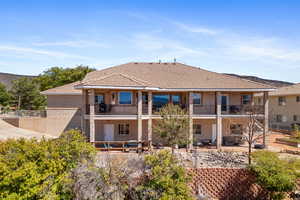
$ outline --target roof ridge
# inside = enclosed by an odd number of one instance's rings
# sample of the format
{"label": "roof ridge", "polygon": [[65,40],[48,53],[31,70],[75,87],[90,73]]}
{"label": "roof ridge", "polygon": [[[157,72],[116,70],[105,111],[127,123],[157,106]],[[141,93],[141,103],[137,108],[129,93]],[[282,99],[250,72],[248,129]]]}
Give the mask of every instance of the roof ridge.
{"label": "roof ridge", "polygon": [[116,75],[119,75],[125,78],[130,79],[130,80],[142,85],[144,85],[148,83],[147,81],[142,80],[138,80],[138,79],[134,77],[134,78],[129,76],[129,75],[121,73],[110,73],[112,74],[108,74],[108,75],[93,79],[88,80],[82,83],[88,83],[90,82],[102,80]]}
{"label": "roof ridge", "polygon": [[218,74],[220,76],[224,76],[230,78],[237,79],[248,82],[261,85],[263,86],[267,86],[267,89],[269,86],[269,88],[273,86],[269,85],[253,81],[246,79],[245,79],[238,77],[232,76],[225,74],[212,71],[207,70],[202,68],[203,67],[199,67],[191,66],[183,63],[179,63],[188,67],[189,67],[202,70],[210,73]]}

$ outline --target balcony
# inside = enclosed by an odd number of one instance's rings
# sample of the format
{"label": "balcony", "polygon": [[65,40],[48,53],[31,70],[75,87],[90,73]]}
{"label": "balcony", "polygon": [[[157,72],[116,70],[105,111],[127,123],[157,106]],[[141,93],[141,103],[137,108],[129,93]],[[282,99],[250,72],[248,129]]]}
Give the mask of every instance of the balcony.
{"label": "balcony", "polygon": [[[101,103],[103,104],[95,104],[94,108],[95,110],[95,115],[137,115],[137,106],[135,105],[117,105],[107,104]],[[90,109],[89,104],[87,104],[86,110],[87,112],[85,113],[89,114],[90,113]]]}
{"label": "balcony", "polygon": [[225,114],[234,115],[245,115],[256,114],[254,115],[260,114],[264,114],[264,106],[262,105],[231,105],[225,106],[223,105],[221,106],[222,114],[227,115]]}
{"label": "balcony", "polygon": [[[159,112],[161,108],[162,109],[166,104],[156,104],[152,106],[152,113],[154,114]],[[189,105],[183,104],[174,104],[177,105],[182,109],[187,110],[188,106]]]}
{"label": "balcony", "polygon": [[196,115],[215,115],[216,113],[216,106],[214,105],[194,105],[193,108],[193,114]]}

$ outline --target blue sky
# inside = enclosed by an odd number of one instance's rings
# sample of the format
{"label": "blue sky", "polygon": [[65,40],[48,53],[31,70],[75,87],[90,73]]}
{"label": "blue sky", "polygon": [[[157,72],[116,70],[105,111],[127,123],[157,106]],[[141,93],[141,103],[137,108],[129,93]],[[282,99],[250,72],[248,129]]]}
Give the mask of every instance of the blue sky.
{"label": "blue sky", "polygon": [[0,72],[24,74],[39,74],[44,70],[53,66],[72,67],[80,64],[87,65],[99,69],[123,63],[135,61],[157,62],[159,60],[170,62],[175,58],[180,62],[205,68],[212,71],[253,75],[268,78],[296,82],[300,82],[300,1],[281,1],[277,0],[253,1],[135,1],[74,1],[45,1],[26,1],[2,0],[0,4]]}

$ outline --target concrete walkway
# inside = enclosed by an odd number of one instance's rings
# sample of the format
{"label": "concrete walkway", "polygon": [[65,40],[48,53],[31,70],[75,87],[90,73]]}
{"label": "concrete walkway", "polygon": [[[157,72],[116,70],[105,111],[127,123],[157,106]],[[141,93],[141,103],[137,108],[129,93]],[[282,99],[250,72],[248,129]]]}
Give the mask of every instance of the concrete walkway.
{"label": "concrete walkway", "polygon": [[53,138],[55,137],[46,134],[28,130],[18,128],[0,119],[0,140],[6,140],[10,138],[18,139],[19,138],[24,138],[28,139],[33,138],[40,139],[43,137],[45,137],[47,139]]}

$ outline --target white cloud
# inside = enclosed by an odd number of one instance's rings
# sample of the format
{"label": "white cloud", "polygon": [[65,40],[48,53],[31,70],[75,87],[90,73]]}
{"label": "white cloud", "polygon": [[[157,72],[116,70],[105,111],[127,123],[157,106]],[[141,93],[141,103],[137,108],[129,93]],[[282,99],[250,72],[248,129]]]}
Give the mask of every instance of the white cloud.
{"label": "white cloud", "polygon": [[91,41],[80,40],[76,41],[68,41],[50,42],[37,42],[32,44],[35,46],[58,46],[82,48],[91,47],[101,47],[106,48],[109,46],[105,44],[103,44],[95,41]]}
{"label": "white cloud", "polygon": [[207,35],[215,35],[219,33],[219,32],[220,31],[216,30],[209,28],[197,26],[196,28],[196,26],[192,26],[185,24],[177,22],[173,22],[173,24],[174,24],[179,28],[183,30],[191,33],[195,33]]}
{"label": "white cloud", "polygon": [[82,60],[90,59],[90,58],[83,56],[75,55],[62,52],[55,51],[51,51],[38,49],[23,47],[14,46],[4,45],[0,45],[0,51],[8,52],[12,52],[19,55],[20,54],[27,54],[44,56],[60,58],[63,59],[63,58],[67,58],[84,59]]}
{"label": "white cloud", "polygon": [[173,59],[174,57],[179,58],[183,57],[184,56],[207,56],[206,52],[196,48],[192,48],[187,45],[175,40],[168,39],[144,33],[145,34],[138,34],[133,37],[133,41],[136,47],[147,52],[152,52],[158,56],[160,58],[169,59]]}

